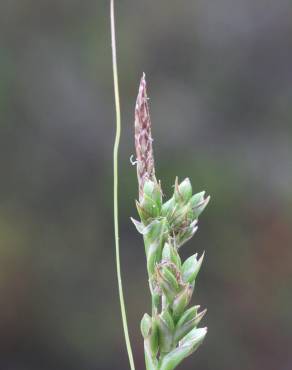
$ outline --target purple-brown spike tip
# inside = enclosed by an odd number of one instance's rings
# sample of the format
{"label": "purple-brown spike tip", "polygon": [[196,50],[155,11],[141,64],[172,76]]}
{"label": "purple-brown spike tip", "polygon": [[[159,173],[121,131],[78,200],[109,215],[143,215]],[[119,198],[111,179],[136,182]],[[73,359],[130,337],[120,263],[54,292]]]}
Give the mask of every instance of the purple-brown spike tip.
{"label": "purple-brown spike tip", "polygon": [[141,200],[143,193],[144,184],[148,180],[156,181],[155,177],[155,173],[153,152],[151,128],[151,123],[148,103],[148,99],[147,95],[145,73],[143,73],[140,83],[135,109],[135,142],[137,165],[137,175],[139,187],[139,199]]}

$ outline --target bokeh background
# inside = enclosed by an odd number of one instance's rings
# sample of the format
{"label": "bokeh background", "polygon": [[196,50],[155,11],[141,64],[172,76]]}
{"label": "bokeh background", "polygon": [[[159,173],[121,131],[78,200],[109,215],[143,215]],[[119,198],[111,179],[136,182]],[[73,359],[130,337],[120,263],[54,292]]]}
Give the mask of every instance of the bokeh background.
{"label": "bokeh background", "polygon": [[[201,218],[198,234],[184,247],[183,256],[206,250],[206,258],[198,280],[194,302],[208,308],[208,314],[203,323],[209,327],[207,339],[197,353],[184,362],[183,369],[220,370],[292,370],[292,124],[292,6],[290,0],[207,0],[185,1],[154,0],[140,1],[117,1],[118,50],[123,127],[120,158],[120,215],[122,267],[130,330],[137,370],[144,369],[143,350],[138,324],[144,312],[150,310],[143,244],[128,217],[136,215],[134,200],[137,196],[136,173],[129,160],[133,152],[133,111],[139,80],[143,70],[147,74],[151,108],[157,172],[167,196],[171,194],[175,176],[192,178],[194,191],[206,190],[213,199]],[[109,23],[109,1],[53,0],[3,0],[0,5],[0,163],[1,169],[0,194],[0,370],[108,370],[129,368],[123,338],[115,274],[112,208],[112,151],[114,136],[114,114]]]}

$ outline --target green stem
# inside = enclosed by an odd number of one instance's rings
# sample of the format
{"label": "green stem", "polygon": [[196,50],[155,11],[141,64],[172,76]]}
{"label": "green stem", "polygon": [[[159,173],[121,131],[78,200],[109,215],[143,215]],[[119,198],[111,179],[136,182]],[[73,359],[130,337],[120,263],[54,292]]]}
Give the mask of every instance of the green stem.
{"label": "green stem", "polygon": [[113,70],[114,90],[115,98],[116,120],[116,133],[113,151],[114,198],[114,225],[115,241],[116,261],[116,265],[118,285],[119,296],[123,327],[127,351],[131,370],[135,370],[135,368],[131,346],[128,329],[125,305],[124,301],[122,281],[121,274],[120,259],[119,236],[118,207],[118,156],[121,128],[121,124],[120,101],[119,94],[118,73],[117,68],[116,45],[115,25],[114,8],[114,0],[111,0],[110,5],[111,34],[112,50],[112,62]]}

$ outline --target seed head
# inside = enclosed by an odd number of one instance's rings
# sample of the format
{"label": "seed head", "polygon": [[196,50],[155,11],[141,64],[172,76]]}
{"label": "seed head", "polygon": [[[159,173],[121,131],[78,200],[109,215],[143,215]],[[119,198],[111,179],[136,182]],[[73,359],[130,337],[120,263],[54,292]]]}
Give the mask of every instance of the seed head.
{"label": "seed head", "polygon": [[146,85],[145,74],[143,73],[140,83],[135,109],[135,142],[137,165],[137,174],[139,189],[139,200],[141,200],[143,195],[143,190],[145,182],[148,180],[156,181],[155,175],[154,160],[152,143],[153,141],[151,133],[151,123],[146,89]]}

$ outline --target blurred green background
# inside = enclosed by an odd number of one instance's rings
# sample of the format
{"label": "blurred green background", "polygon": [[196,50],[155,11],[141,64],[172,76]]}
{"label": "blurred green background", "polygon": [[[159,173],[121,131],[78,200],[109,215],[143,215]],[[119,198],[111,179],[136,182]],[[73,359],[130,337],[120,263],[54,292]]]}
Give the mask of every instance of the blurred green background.
{"label": "blurred green background", "polygon": [[[193,301],[209,309],[203,324],[210,328],[204,346],[182,364],[182,369],[219,370],[292,370],[292,313],[292,102],[292,3],[288,0],[249,0],[143,1],[125,0],[116,2],[118,51],[123,126],[120,161],[120,213],[122,269],[131,336],[138,370],[144,369],[143,348],[138,324],[144,312],[150,309],[143,243],[128,217],[136,215],[134,200],[137,196],[136,174],[128,159],[134,153],[133,136],[133,112],[140,76],[144,70],[148,80],[157,171],[166,195],[170,196],[175,176],[191,178],[195,191],[206,190],[213,198],[201,219],[198,233],[183,249],[183,257],[205,250],[206,256]],[[114,116],[109,20],[109,1],[53,0],[2,0],[0,6],[0,124],[1,170],[0,195],[0,370],[108,370],[129,368],[123,339],[115,274],[112,208],[112,149],[114,137]]]}

